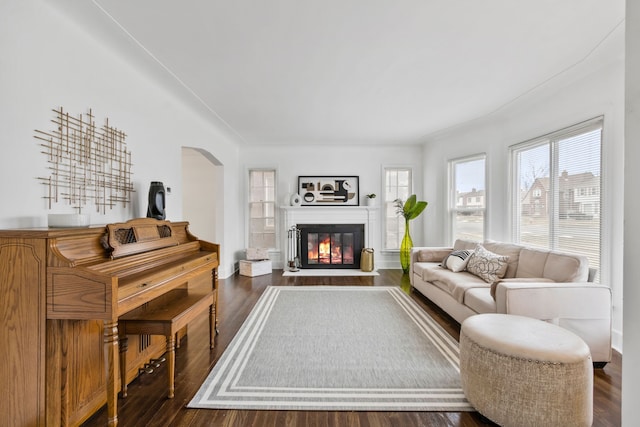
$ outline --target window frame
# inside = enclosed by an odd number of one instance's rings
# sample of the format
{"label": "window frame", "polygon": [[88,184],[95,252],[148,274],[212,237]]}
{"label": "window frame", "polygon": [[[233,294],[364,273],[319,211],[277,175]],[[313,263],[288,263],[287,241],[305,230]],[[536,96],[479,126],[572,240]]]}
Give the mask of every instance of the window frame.
{"label": "window frame", "polygon": [[451,159],[447,160],[448,170],[448,179],[447,183],[448,187],[447,192],[448,196],[447,205],[447,213],[446,215],[448,223],[447,230],[447,240],[453,243],[457,232],[454,228],[457,222],[455,218],[456,214],[461,210],[457,208],[458,199],[470,198],[467,196],[459,195],[456,190],[456,166],[460,164],[472,162],[480,160],[484,160],[484,179],[482,183],[484,192],[484,203],[482,208],[476,208],[464,209],[465,212],[482,212],[483,216],[482,237],[481,241],[485,240],[488,221],[488,212],[487,207],[488,203],[487,168],[487,154],[484,152],[475,154]]}
{"label": "window frame", "polygon": [[[399,171],[408,172],[408,196],[414,193],[414,169],[412,166],[398,165],[382,165],[382,194],[380,207],[382,212],[381,231],[381,252],[392,253],[399,253],[401,240],[404,235],[405,224],[404,219],[401,220],[399,216],[394,214],[393,218],[398,220],[398,248],[391,248],[387,246],[387,221],[392,217],[388,214],[387,203],[392,203],[393,201],[386,201],[387,189],[387,171]],[[397,190],[398,186],[396,186],[396,195],[398,194]]]}
{"label": "window frame", "polygon": [[[247,190],[245,201],[247,208],[247,217],[245,224],[247,230],[246,237],[246,243],[247,247],[251,247],[252,241],[251,237],[252,233],[252,227],[251,204],[254,203],[251,199],[252,181],[252,172],[273,172],[274,176],[273,191],[273,200],[267,200],[266,203],[273,203],[273,220],[274,224],[273,228],[274,240],[274,246],[266,248],[269,251],[277,251],[279,247],[279,235],[278,208],[277,204],[278,198],[278,187],[277,182],[278,172],[276,167],[248,167],[245,175],[247,179],[246,192]],[[272,218],[265,216],[264,218],[265,219]]]}
{"label": "window frame", "polygon": [[[596,196],[599,201],[598,258],[599,264],[595,281],[598,282],[603,273],[603,264],[605,264],[603,226],[605,213],[604,198],[602,190],[605,184],[604,169],[604,139],[605,125],[604,116],[599,116],[511,146],[509,148],[510,190],[510,199],[509,203],[511,224],[510,229],[511,240],[515,243],[521,243],[521,228],[522,206],[520,194],[520,172],[518,168],[518,157],[519,153],[547,144],[549,145],[549,192],[549,196],[541,195],[550,204],[545,208],[553,214],[548,214],[548,245],[546,249],[553,250],[568,251],[561,247],[559,242],[560,224],[559,211],[561,203],[558,181],[561,173],[559,162],[559,142],[600,129],[599,180],[600,189],[593,187],[579,187],[574,190],[579,193],[584,192],[586,197]],[[563,193],[565,201],[570,194]]]}

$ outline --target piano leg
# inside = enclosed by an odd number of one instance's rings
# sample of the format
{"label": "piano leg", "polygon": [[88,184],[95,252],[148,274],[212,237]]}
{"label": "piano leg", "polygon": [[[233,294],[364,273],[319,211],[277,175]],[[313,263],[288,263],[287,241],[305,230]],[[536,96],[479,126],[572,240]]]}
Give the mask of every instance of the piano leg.
{"label": "piano leg", "polygon": [[[213,310],[212,312],[214,320],[214,327],[215,335],[219,335],[218,313],[218,272],[216,267],[212,271],[212,286],[214,290],[214,303],[211,309]],[[213,344],[211,344],[210,348],[213,348]]]}
{"label": "piano leg", "polygon": [[214,327],[215,335],[218,335],[219,333],[219,323],[217,305],[218,307],[217,296],[216,294],[216,299],[213,306]]}
{"label": "piano leg", "polygon": [[217,334],[216,323],[216,315],[215,306],[213,303],[209,308],[209,325],[210,345],[210,349],[213,349],[215,345],[215,335]]}
{"label": "piano leg", "polygon": [[166,336],[166,345],[168,365],[167,364],[168,380],[168,392],[167,397],[170,399],[174,398],[175,388],[174,384],[175,370],[175,350],[176,334],[171,333]]}
{"label": "piano leg", "polygon": [[104,321],[104,339],[105,361],[105,365],[107,385],[107,403],[108,427],[114,427],[118,425],[117,408],[117,397],[118,391],[116,386],[119,369],[118,358],[119,349],[118,348],[118,323],[117,320],[113,322],[109,321]]}
{"label": "piano leg", "polygon": [[126,398],[128,394],[127,384],[126,377],[126,359],[128,348],[128,338],[126,334],[122,334],[121,330],[119,337],[119,344],[120,364],[119,369],[120,367],[121,394],[122,398]]}

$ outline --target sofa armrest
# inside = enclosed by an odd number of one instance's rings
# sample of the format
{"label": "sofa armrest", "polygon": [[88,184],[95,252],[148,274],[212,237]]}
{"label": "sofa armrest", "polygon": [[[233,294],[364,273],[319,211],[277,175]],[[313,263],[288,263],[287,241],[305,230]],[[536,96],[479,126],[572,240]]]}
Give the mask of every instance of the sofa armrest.
{"label": "sofa armrest", "polygon": [[452,247],[413,247],[411,251],[411,262],[439,262],[443,260],[453,249]]}
{"label": "sofa armrest", "polygon": [[412,247],[410,255],[410,264],[409,273],[412,286],[413,284],[413,267],[415,263],[420,262],[441,262],[445,256],[449,254],[453,249],[452,247]]}
{"label": "sofa armrest", "polygon": [[520,315],[540,319],[560,326],[572,331],[582,338],[590,347],[593,360],[597,362],[607,362],[611,360],[611,322],[612,316],[611,289],[607,286],[590,283],[532,283],[500,282],[496,288],[496,309],[498,313]]}

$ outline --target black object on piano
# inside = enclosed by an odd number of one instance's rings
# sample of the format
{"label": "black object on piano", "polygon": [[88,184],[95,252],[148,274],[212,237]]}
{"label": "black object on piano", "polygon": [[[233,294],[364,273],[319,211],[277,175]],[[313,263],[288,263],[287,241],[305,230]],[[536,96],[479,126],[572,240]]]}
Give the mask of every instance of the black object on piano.
{"label": "black object on piano", "polygon": [[154,218],[159,220],[163,220],[166,218],[165,203],[165,189],[163,183],[158,181],[152,181],[150,186],[148,200],[148,205],[147,218]]}

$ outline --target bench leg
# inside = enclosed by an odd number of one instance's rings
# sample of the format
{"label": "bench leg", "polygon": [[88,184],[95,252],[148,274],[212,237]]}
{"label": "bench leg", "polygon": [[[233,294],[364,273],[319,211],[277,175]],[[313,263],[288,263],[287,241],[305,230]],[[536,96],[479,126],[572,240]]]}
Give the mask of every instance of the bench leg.
{"label": "bench leg", "polygon": [[125,335],[120,335],[119,340],[119,347],[120,365],[121,387],[121,397],[126,399],[127,395],[127,384],[126,377],[127,373],[126,362],[126,357],[128,349],[128,337]]}
{"label": "bench leg", "polygon": [[171,333],[166,336],[167,344],[167,355],[168,363],[167,367],[168,379],[168,398],[174,398],[175,387],[174,386],[175,364],[175,334]]}

